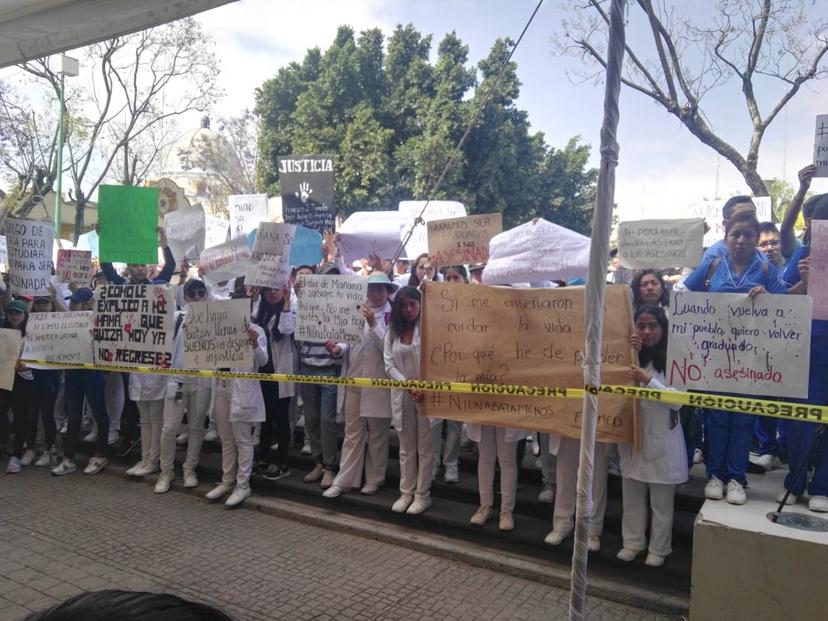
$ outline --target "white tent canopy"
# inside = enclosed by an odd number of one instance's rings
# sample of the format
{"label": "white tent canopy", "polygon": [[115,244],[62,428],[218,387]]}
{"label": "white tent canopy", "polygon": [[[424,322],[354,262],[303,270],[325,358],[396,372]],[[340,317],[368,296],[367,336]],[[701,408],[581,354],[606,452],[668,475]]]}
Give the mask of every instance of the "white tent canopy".
{"label": "white tent canopy", "polygon": [[132,33],[198,13],[236,0],[3,0],[0,4],[0,68],[126,34]]}

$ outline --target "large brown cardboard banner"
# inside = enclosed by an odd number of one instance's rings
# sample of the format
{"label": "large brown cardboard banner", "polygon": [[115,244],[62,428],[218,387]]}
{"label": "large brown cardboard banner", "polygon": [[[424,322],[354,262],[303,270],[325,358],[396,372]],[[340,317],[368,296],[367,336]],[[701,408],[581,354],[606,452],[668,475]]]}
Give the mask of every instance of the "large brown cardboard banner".
{"label": "large brown cardboard banner", "polygon": [[450,266],[466,264],[485,263],[489,256],[489,241],[496,235],[502,232],[502,214],[493,213],[455,218],[427,221],[428,249],[432,263],[437,267]]}
{"label": "large brown cardboard banner", "polygon": [[[583,386],[582,364],[585,344],[584,287],[570,287],[555,289],[522,289],[426,282],[422,314],[421,377],[425,380],[576,388]],[[422,413],[429,416],[538,431],[577,438],[580,434],[582,400],[538,397],[524,397],[482,391],[478,394],[427,393]],[[628,370],[634,359],[629,340],[633,325],[629,287],[622,285],[607,286],[601,364],[602,383],[629,384]],[[597,439],[604,442],[633,444],[635,440],[634,400],[623,397],[601,395],[599,399]]]}

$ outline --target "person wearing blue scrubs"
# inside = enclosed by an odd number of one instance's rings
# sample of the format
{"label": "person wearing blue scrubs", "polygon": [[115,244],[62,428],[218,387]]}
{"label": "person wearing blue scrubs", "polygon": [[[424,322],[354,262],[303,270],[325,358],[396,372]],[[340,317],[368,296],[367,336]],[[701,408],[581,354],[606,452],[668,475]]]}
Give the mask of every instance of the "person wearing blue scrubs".
{"label": "person wearing blue scrubs", "polygon": [[[813,448],[813,453],[809,456],[819,424],[792,420],[783,422],[790,470],[784,481],[784,488],[791,491],[786,503],[793,504],[807,490],[810,496],[808,506],[811,511],[828,512],[828,434],[823,433]],[[828,320],[813,320],[811,330],[809,388],[807,403],[828,406]],[[783,275],[785,283],[792,287],[802,284],[807,289],[807,276],[810,269],[810,224],[812,220],[828,220],[828,194],[820,194],[808,200],[803,207],[806,223],[805,245],[794,252]],[[815,469],[809,483],[808,478],[810,468]],[[785,493],[784,489],[777,498],[780,503]],[[803,473],[797,478],[796,474],[804,467]]]}
{"label": "person wearing blue scrubs", "polygon": [[[684,285],[690,291],[706,291],[718,293],[746,293],[751,298],[763,293],[787,293],[787,288],[781,281],[775,267],[768,262],[757,248],[760,226],[753,209],[734,210],[727,223],[726,236],[727,252],[720,257],[710,256],[685,280]],[[705,497],[716,501],[726,497],[727,502],[740,505],[746,502],[745,486],[748,461],[753,435],[754,415],[712,410],[706,412],[706,426],[708,449],[706,464],[709,481],[705,488]]]}

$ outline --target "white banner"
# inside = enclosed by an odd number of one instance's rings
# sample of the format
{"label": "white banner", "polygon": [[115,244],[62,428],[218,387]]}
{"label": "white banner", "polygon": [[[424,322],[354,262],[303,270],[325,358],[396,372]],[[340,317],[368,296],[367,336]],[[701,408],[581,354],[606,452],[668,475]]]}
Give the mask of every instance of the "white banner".
{"label": "white banner", "polygon": [[228,280],[235,277],[245,276],[250,266],[251,253],[245,237],[239,237],[219,245],[208,248],[202,251],[199,264],[203,270],[205,278],[214,285]]}
{"label": "white banner", "polygon": [[[422,218],[424,223],[434,220],[462,217],[468,215],[462,203],[455,201],[429,201]],[[413,229],[413,233],[406,246],[403,258],[413,259],[422,254],[428,252],[427,228],[425,224],[419,224]],[[404,220],[404,226],[399,235],[402,240],[411,229],[427,201],[400,201],[399,206],[399,212]]]}
{"label": "white banner", "polygon": [[808,393],[811,320],[811,300],[808,296],[760,294],[752,301],[744,294],[674,292],[670,300],[667,380],[669,385],[680,388],[748,395],[761,395],[773,397],[806,398]]}
{"label": "white banner", "polygon": [[377,211],[375,212],[355,212],[347,218],[339,229],[339,247],[345,262],[349,264],[356,260],[366,259],[372,254],[376,254],[382,259],[391,259],[399,247],[405,221],[401,213],[397,211]]}
{"label": "white banner", "polygon": [[92,339],[93,319],[94,311],[70,311],[68,312],[31,313],[26,326],[26,336],[23,355],[25,359],[45,360],[50,362],[93,363],[93,344]]}
{"label": "white banner", "polygon": [[32,220],[6,217],[3,233],[6,237],[9,279],[12,295],[50,296],[48,288],[51,281],[53,263],[52,256],[54,233],[51,223]]}
{"label": "white banner", "polygon": [[297,310],[295,329],[295,337],[297,341],[322,342],[329,340],[336,342],[360,342],[363,337],[365,319],[361,311],[367,297],[368,279],[349,276],[306,275],[299,277],[299,299]]}
{"label": "white banner", "polygon": [[20,355],[22,336],[20,330],[12,329],[0,328],[0,389],[12,391],[16,372],[16,365]]}
{"label": "white banner", "polygon": [[589,262],[590,239],[580,234],[542,219],[536,219],[497,235],[491,239],[489,246],[490,253],[488,262],[483,271],[483,283],[490,285],[536,282],[561,279],[566,280],[586,276]]}
{"label": "white banner", "polygon": [[164,216],[165,230],[168,245],[178,263],[185,259],[197,260],[205,246],[206,222],[205,214],[201,205],[195,205],[191,207],[180,207],[174,211],[170,211]]}
{"label": "white banner", "polygon": [[259,223],[268,219],[268,202],[266,194],[250,194],[246,195],[229,195],[228,200],[228,206],[230,218],[231,234],[231,240],[245,235],[258,227]]}
{"label": "white banner", "polygon": [[189,303],[186,318],[181,328],[183,331],[183,366],[187,369],[200,369],[213,370],[223,368],[235,368],[250,369],[253,364],[253,350],[246,334],[250,323],[250,299],[240,299]]}
{"label": "white banner", "polygon": [[702,256],[702,242],[704,235],[704,221],[701,217],[692,219],[648,220],[621,222],[618,226],[618,256],[623,267],[634,269],[655,269],[693,267],[697,266]]}

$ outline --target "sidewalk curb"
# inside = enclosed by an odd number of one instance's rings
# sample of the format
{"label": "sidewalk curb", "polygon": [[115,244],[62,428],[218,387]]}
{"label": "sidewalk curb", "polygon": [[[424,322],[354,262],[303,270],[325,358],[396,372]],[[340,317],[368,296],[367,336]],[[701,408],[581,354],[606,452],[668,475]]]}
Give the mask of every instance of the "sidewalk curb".
{"label": "sidewalk curb", "polygon": [[[464,563],[471,566],[506,574],[568,591],[570,587],[570,569],[559,565],[541,564],[536,560],[505,552],[482,549],[470,543],[435,534],[426,534],[399,526],[288,500],[254,495],[242,503],[241,508],[258,511],[270,516],[299,521],[305,524],[337,531]],[[592,574],[589,578],[588,595],[652,612],[687,618],[690,600],[676,595],[646,590],[629,583],[615,581]],[[187,493],[206,503],[203,494],[211,488],[202,484],[195,488],[184,488],[182,483],[172,482],[171,491]],[[110,462],[104,473],[125,477],[126,467]],[[155,476],[143,478],[143,483],[154,485]]]}

